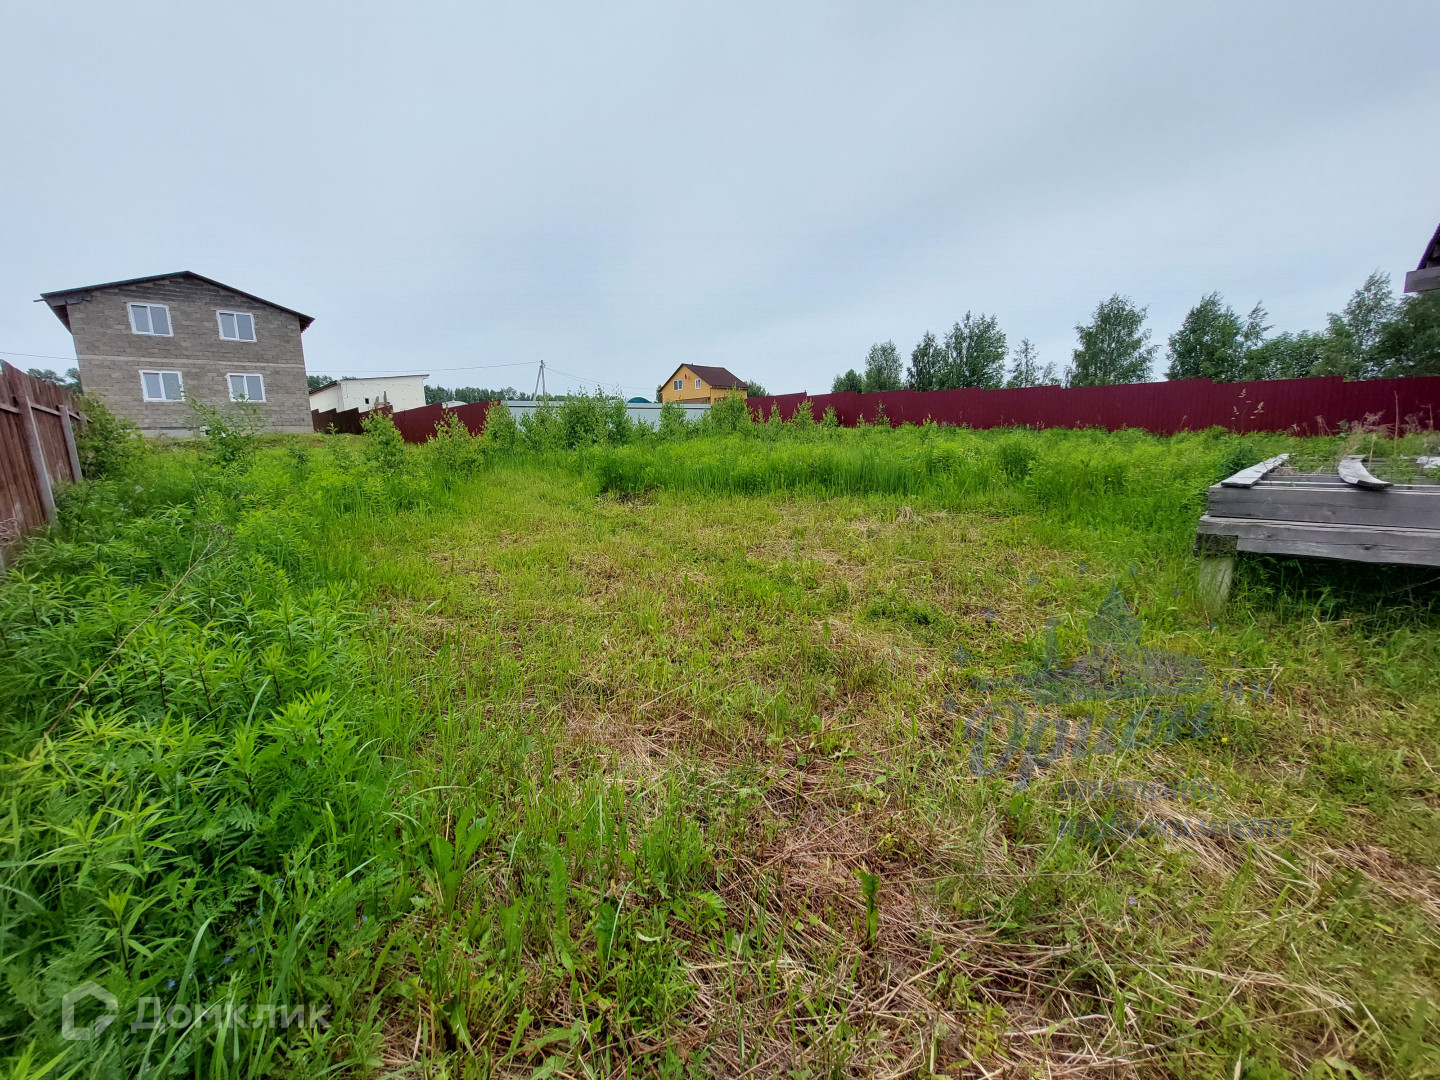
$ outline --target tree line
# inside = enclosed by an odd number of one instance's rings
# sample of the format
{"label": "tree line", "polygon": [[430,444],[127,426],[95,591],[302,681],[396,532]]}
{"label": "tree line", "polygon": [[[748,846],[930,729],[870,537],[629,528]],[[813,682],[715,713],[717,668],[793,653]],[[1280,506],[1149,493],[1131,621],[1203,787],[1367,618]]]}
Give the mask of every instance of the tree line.
{"label": "tree line", "polygon": [[33,367],[28,369],[26,373],[32,377],[50,382],[68,391],[78,394],[82,392],[82,388],[78,368],[74,367],[68,368],[63,376],[51,369],[44,369]]}
{"label": "tree line", "polygon": [[[1259,302],[1243,318],[1215,291],[1201,298],[1166,342],[1166,379],[1209,378],[1216,381],[1246,381],[1336,375],[1357,379],[1440,374],[1440,291],[1396,299],[1388,275],[1375,272],[1353,294],[1340,313],[1329,313],[1324,330],[1270,334],[1267,312]],[[834,379],[831,393],[969,388],[990,389],[1042,386],[1090,386],[1151,381],[1160,347],[1146,325],[1148,309],[1118,293],[1100,302],[1087,323],[1076,325],[1077,343],[1063,372],[1053,362],[1042,365],[1033,342],[1023,339],[1012,349],[995,316],[968,312],[941,340],[928,330],[911,351],[908,368],[892,340],[871,345],[862,373],[852,368]]]}
{"label": "tree line", "polygon": [[[471,387],[451,388],[426,384],[424,388],[425,401],[426,405],[456,401],[460,401],[469,404],[488,401],[505,400],[533,400],[532,394],[521,392],[512,387],[506,387],[495,389]],[[307,375],[309,391],[313,392],[336,380],[326,375]]]}
{"label": "tree line", "polygon": [[469,404],[487,401],[508,400],[526,401],[533,400],[533,396],[510,387],[495,389],[470,387],[448,388],[441,386],[432,386],[427,384],[424,388],[426,404],[444,403],[448,401],[459,401]]}

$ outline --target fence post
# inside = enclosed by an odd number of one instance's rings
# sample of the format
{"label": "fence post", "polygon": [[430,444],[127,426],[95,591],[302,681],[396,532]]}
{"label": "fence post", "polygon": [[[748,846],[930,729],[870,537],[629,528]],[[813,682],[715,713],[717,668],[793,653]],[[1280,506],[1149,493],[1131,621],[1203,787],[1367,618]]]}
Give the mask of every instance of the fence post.
{"label": "fence post", "polygon": [[29,446],[33,472],[41,495],[47,522],[53,523],[56,516],[56,509],[53,490],[47,468],[36,422],[28,395],[16,395],[16,403],[20,408]]}
{"label": "fence post", "polygon": [[68,451],[73,481],[77,484],[84,479],[78,452],[78,447],[68,406],[62,404],[60,411],[62,426]]}

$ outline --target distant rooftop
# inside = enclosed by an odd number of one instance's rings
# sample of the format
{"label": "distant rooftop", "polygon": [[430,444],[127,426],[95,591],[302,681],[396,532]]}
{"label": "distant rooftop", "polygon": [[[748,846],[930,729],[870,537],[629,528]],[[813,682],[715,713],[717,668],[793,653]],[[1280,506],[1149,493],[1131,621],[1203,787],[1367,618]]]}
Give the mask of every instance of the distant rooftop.
{"label": "distant rooftop", "polygon": [[725,368],[718,366],[705,366],[687,363],[678,366],[688,367],[714,388],[746,388],[746,382]]}
{"label": "distant rooftop", "polygon": [[1440,226],[1436,231],[1426,248],[1416,269],[1407,273],[1405,278],[1404,291],[1408,293],[1420,293],[1440,289]]}

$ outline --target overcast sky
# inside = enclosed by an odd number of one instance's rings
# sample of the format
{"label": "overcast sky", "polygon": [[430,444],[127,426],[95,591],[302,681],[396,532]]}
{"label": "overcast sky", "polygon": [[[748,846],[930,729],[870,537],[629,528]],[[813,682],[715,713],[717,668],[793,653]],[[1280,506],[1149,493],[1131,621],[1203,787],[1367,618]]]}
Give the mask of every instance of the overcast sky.
{"label": "overcast sky", "polygon": [[440,384],[532,387],[536,360],[552,366],[552,390],[583,380],[648,396],[680,361],[722,365],[775,391],[823,391],[875,341],[894,339],[906,356],[925,329],[941,333],[968,310],[995,313],[1013,343],[1031,337],[1043,361],[1068,362],[1077,324],[1114,291],[1147,305],[1159,341],[1203,293],[1218,289],[1240,310],[1262,299],[1277,329],[1317,328],[1375,268],[1401,283],[1440,220],[1440,2],[1159,3],[512,3],[21,3],[7,0],[0,52],[0,355],[21,366],[65,367],[74,354],[71,339],[38,292],[188,268],[315,316],[304,340],[309,371],[333,376],[426,371]]}

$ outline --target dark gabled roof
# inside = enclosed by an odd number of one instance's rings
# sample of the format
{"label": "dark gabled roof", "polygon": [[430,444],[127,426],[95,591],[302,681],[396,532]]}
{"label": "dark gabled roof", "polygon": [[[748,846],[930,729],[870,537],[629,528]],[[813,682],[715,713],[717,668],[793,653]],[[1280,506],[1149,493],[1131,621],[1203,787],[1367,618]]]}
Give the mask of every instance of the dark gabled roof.
{"label": "dark gabled roof", "polygon": [[1418,270],[1422,270],[1434,267],[1440,267],[1440,226],[1436,231],[1425,251],[1417,268]]}
{"label": "dark gabled roof", "polygon": [[66,306],[62,298],[77,293],[133,285],[175,278],[193,278],[296,316],[300,321],[300,328],[302,332],[314,321],[313,317],[226,284],[191,271],[181,271],[172,273],[146,276],[42,293],[39,299],[47,303],[68,328],[68,323],[62,309]]}
{"label": "dark gabled roof", "polygon": [[747,386],[746,382],[733,374],[727,368],[716,366],[704,366],[688,363],[677,366],[676,371],[681,367],[688,367],[698,375],[711,386],[717,388],[743,388]]}

